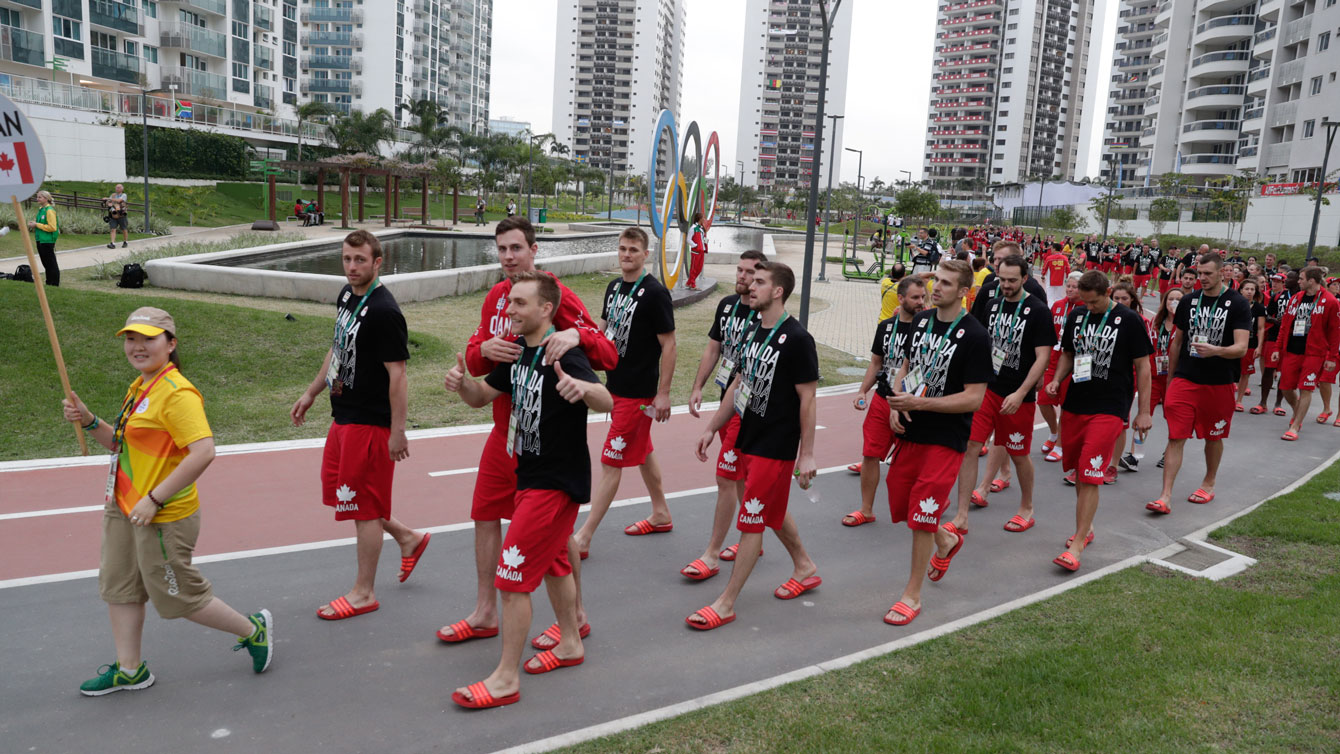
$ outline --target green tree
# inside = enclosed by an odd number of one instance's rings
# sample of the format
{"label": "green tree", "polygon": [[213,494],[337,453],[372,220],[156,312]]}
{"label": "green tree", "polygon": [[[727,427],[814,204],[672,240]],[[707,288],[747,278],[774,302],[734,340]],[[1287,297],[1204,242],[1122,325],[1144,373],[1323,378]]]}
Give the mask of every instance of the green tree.
{"label": "green tree", "polygon": [[395,138],[394,120],[390,112],[384,108],[379,108],[371,113],[366,113],[356,110],[330,124],[330,134],[340,152],[347,154],[365,153],[377,156],[380,152],[379,145],[383,142],[390,142]]}
{"label": "green tree", "polygon": [[1178,221],[1180,214],[1180,203],[1174,198],[1165,196],[1154,200],[1149,206],[1149,218],[1154,228],[1155,235],[1161,235],[1166,223]]}
{"label": "green tree", "polygon": [[910,186],[899,191],[895,196],[894,210],[897,214],[906,218],[914,218],[927,223],[938,213],[940,206],[938,198],[932,193],[917,186]]}
{"label": "green tree", "polygon": [[303,130],[304,122],[326,118],[335,112],[327,103],[314,101],[310,101],[296,107],[298,140],[297,149],[297,162],[302,162]]}
{"label": "green tree", "polygon": [[1044,225],[1051,228],[1064,231],[1074,231],[1079,225],[1080,220],[1078,214],[1070,206],[1061,206],[1054,210],[1045,220]]}

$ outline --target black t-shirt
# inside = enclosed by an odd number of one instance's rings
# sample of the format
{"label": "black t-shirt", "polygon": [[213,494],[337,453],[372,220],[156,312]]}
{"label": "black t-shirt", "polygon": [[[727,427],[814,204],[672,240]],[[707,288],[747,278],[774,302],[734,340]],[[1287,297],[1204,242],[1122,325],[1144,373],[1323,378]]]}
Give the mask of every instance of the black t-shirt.
{"label": "black t-shirt", "polygon": [[1158,263],[1158,253],[1152,250],[1146,251],[1142,251],[1136,254],[1134,262],[1135,272],[1136,275],[1145,276],[1150,275],[1152,271]]}
{"label": "black t-shirt", "polygon": [[[1299,319],[1308,319],[1308,324],[1304,326],[1310,329],[1310,319],[1318,295],[1303,295],[1297,305],[1293,309],[1295,328]],[[1286,351],[1291,354],[1302,355],[1306,354],[1307,334],[1295,335],[1291,328],[1286,345]],[[1282,309],[1288,309],[1292,299],[1287,299],[1280,304]]]}
{"label": "black t-shirt", "polygon": [[1181,264],[1184,271],[1188,270],[1194,273],[1197,273],[1197,263],[1196,262],[1197,256],[1195,252],[1188,252],[1181,258]]}
{"label": "black t-shirt", "polygon": [[[993,272],[984,279],[969,313],[981,324],[986,325],[989,306],[999,294],[999,282]],[[1047,301],[1047,291],[1038,280],[1032,276],[1031,272],[1026,269],[1023,285],[1026,294],[1031,295],[1042,301]]]}
{"label": "black t-shirt", "polygon": [[[721,299],[716,309],[712,325],[709,331],[709,338],[721,344],[720,358],[731,362],[736,366],[732,371],[731,378],[738,372],[740,344],[743,342],[744,334],[750,323],[756,320],[757,316],[747,304],[741,304],[739,294],[732,294]],[[725,388],[721,392],[724,398]]]}
{"label": "black t-shirt", "polygon": [[1099,242],[1087,242],[1084,244],[1085,250],[1085,256],[1086,262],[1096,264],[1101,263],[1102,259],[1103,247]]}
{"label": "black t-shirt", "polygon": [[1205,385],[1236,384],[1240,378],[1241,358],[1190,356],[1189,348],[1195,337],[1204,335],[1212,346],[1232,346],[1236,330],[1252,330],[1254,326],[1251,303],[1239,293],[1225,286],[1218,297],[1208,296],[1201,290],[1183,298],[1174,314],[1174,324],[1183,334],[1175,376]]}
{"label": "black t-shirt", "polygon": [[1136,360],[1149,357],[1153,349],[1149,333],[1141,317],[1129,308],[1113,302],[1105,324],[1098,330],[1105,317],[1101,314],[1092,314],[1085,305],[1076,307],[1068,317],[1062,336],[1062,351],[1073,354],[1085,354],[1094,355],[1090,379],[1082,382],[1071,381],[1063,406],[1064,411],[1084,415],[1107,414],[1124,419],[1128,418],[1135,389],[1134,368]]}
{"label": "black t-shirt", "polygon": [[1234,255],[1227,258],[1227,263],[1232,264],[1242,264],[1244,261],[1242,257],[1238,254],[1234,254]]}
{"label": "black t-shirt", "polygon": [[[990,340],[985,328],[972,316],[964,316],[956,323],[939,321],[935,308],[919,313],[911,324],[912,336],[907,342],[904,358],[911,360],[911,367],[919,370],[925,385],[924,397],[938,397],[960,393],[969,384],[988,383],[993,377],[990,358]],[[944,446],[962,453],[965,449],[970,433],[973,411],[955,414],[920,411],[912,411],[905,422],[903,438],[911,442]]]}
{"label": "black t-shirt", "polygon": [[1258,328],[1259,319],[1268,316],[1264,305],[1258,302],[1251,302],[1251,317],[1249,341],[1249,349],[1255,349],[1259,347]]}
{"label": "black t-shirt", "polygon": [[1267,342],[1277,341],[1284,308],[1287,304],[1290,298],[1287,292],[1282,291],[1279,295],[1275,296],[1268,294],[1268,302],[1266,306],[1266,314],[1268,322],[1265,336]]}
{"label": "black t-shirt", "polygon": [[378,284],[363,301],[363,296],[354,294],[350,285],[346,284],[337,298],[337,315],[332,360],[338,360],[338,392],[333,384],[330,398],[333,418],[336,424],[361,424],[386,427],[391,425],[390,380],[384,363],[408,361],[409,357],[406,321],[392,294],[382,285]]}
{"label": "black t-shirt", "polygon": [[764,328],[760,322],[749,329],[744,346],[745,357],[741,364],[741,384],[750,386],[751,398],[742,417],[736,445],[750,455],[782,460],[794,460],[797,456],[801,432],[800,399],[795,386],[817,381],[819,377],[816,347],[813,338],[794,317],[787,316],[768,340],[772,328]]}
{"label": "black t-shirt", "polygon": [[653,276],[647,273],[638,284],[617,278],[608,283],[601,316],[607,323],[605,333],[617,349],[619,357],[616,367],[607,372],[607,387],[613,395],[629,398],[650,398],[656,396],[659,379],[659,363],[662,351],[658,335],[675,331],[673,307],[669,291]]}
{"label": "black t-shirt", "polygon": [[891,383],[902,363],[906,347],[906,343],[913,326],[913,322],[901,322],[900,314],[896,312],[894,316],[879,322],[870,352],[883,358],[882,367],[876,378],[875,388],[878,395],[888,398],[892,395]]}
{"label": "black t-shirt", "polygon": [[[1048,307],[1040,299],[1026,294],[1019,302],[1008,302],[1002,297],[996,297],[989,306],[986,328],[990,337],[991,354],[1000,348],[1004,357],[1000,370],[989,382],[988,388],[1000,396],[1007,396],[1019,388],[1036,361],[1036,348],[1041,346],[1052,347],[1056,341]],[[1036,394],[1034,388],[1029,391],[1023,402],[1034,403]],[[992,356],[993,368],[996,359]]]}
{"label": "black t-shirt", "polygon": [[[523,352],[516,362],[499,364],[484,378],[488,386],[512,396],[514,385],[518,386],[512,408],[517,418],[516,437],[520,447],[517,456],[517,489],[538,489],[563,491],[576,504],[589,503],[591,466],[586,434],[588,408],[584,402],[571,403],[560,396],[555,387],[558,380],[553,365],[543,365],[543,353],[536,359],[538,347],[527,346],[519,335],[514,341],[523,345]],[[584,351],[578,346],[566,352],[559,361],[565,373],[572,378],[592,382],[599,382]]]}
{"label": "black t-shirt", "polygon": [[1170,254],[1161,256],[1159,260],[1160,278],[1163,280],[1170,280],[1176,269],[1178,261],[1175,256]]}

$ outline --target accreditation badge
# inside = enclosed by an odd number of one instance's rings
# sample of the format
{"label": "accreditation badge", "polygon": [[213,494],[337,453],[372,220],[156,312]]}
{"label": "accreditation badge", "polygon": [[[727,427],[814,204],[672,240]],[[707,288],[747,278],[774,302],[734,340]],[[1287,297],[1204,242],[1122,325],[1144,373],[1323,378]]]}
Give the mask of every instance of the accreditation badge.
{"label": "accreditation badge", "polygon": [[513,409],[509,414],[509,418],[506,442],[506,449],[509,456],[514,456],[518,454],[516,446],[518,422],[517,409],[514,404]]}
{"label": "accreditation badge", "polygon": [[993,372],[998,376],[1006,358],[1006,350],[1000,346],[992,346],[991,356]]}
{"label": "accreditation badge", "polygon": [[1292,331],[1292,336],[1303,336],[1307,335],[1310,322],[1310,315],[1308,316],[1299,316],[1295,318]]}
{"label": "accreditation badge", "polygon": [[903,380],[903,391],[918,396],[923,395],[925,388],[924,379],[919,368],[914,367],[909,369]]}
{"label": "accreditation badge", "polygon": [[715,373],[714,382],[720,389],[724,390],[728,387],[731,376],[733,373],[735,364],[733,360],[727,358],[723,358]]}
{"label": "accreditation badge", "polygon": [[735,393],[733,405],[736,414],[742,417],[747,409],[752,395],[752,390],[748,384],[742,380]]}
{"label": "accreditation badge", "polygon": [[1072,375],[1072,380],[1077,383],[1088,382],[1092,377],[1093,356],[1090,354],[1076,355]]}
{"label": "accreditation badge", "polygon": [[105,503],[113,503],[115,498],[115,490],[118,468],[119,470],[119,452],[112,452],[109,457],[109,468],[105,491],[105,495],[104,499]]}

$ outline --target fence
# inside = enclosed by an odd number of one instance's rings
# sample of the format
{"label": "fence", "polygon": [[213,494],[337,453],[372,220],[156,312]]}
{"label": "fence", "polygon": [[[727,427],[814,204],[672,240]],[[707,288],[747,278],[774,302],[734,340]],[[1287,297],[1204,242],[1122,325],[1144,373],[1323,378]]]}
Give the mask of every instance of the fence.
{"label": "fence", "polygon": [[[104,209],[103,196],[81,195],[77,192],[69,194],[51,192],[53,206],[100,211]],[[143,203],[127,201],[127,206],[130,213],[138,212],[142,213],[144,208]],[[35,202],[30,198],[23,202],[25,208],[31,208]]]}

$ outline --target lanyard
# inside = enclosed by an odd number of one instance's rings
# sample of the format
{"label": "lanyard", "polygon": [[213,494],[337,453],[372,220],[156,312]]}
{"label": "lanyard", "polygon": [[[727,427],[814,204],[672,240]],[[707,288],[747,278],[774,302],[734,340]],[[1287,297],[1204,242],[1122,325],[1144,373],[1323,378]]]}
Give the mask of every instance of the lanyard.
{"label": "lanyard", "polygon": [[1000,323],[1004,321],[1004,312],[1005,304],[1009,302],[1002,296],[1000,307],[996,317],[993,321],[992,342],[993,347],[997,340],[1003,340],[1006,335],[1013,330],[1018,320],[1021,309],[1026,297],[1021,297],[1017,304],[1008,324],[1003,331]]}
{"label": "lanyard", "polygon": [[[918,352],[917,363],[922,369],[928,372],[933,372],[938,365],[943,353],[954,330],[966,312],[961,310],[959,314],[952,322],[936,348],[931,361],[927,365],[925,357],[928,350],[924,336]],[[927,322],[927,334],[932,334],[934,315],[931,320]]]}
{"label": "lanyard", "polygon": [[1207,309],[1212,314],[1215,306],[1217,305],[1222,293],[1214,297],[1213,302],[1207,307],[1205,304],[1206,295],[1204,291],[1201,291],[1197,302],[1197,306],[1194,312],[1195,316],[1192,319],[1192,329],[1205,328],[1210,324],[1206,320],[1212,318],[1206,316]]}
{"label": "lanyard", "polygon": [[336,328],[336,337],[342,348],[345,344],[345,340],[357,319],[359,313],[374,290],[378,287],[381,282],[377,278],[362,297],[347,322],[342,326],[337,321]]}
{"label": "lanyard", "polygon": [[1167,355],[1170,346],[1170,342],[1172,335],[1172,329],[1161,325],[1157,338],[1157,349],[1160,354]]}
{"label": "lanyard", "polygon": [[[530,374],[534,373],[536,364],[543,353],[544,349],[543,345],[539,345],[536,349],[531,362],[528,368]],[[516,411],[519,405],[518,400],[518,395],[520,388],[525,387],[516,381],[513,381],[512,390],[512,396],[513,410]],[[551,325],[542,340],[555,332],[555,328]]]}
{"label": "lanyard", "polygon": [[726,354],[736,356],[735,362],[739,361],[738,355],[743,343],[746,332],[757,316],[757,312],[751,311],[746,321],[739,329],[733,339],[731,335],[734,331],[735,316],[740,302],[738,298],[733,305],[728,320],[729,329],[726,334],[728,349]]}
{"label": "lanyard", "polygon": [[[621,325],[623,316],[631,307],[636,293],[646,275],[645,268],[630,290],[622,306],[616,306],[612,308],[610,323],[617,327]],[[615,302],[619,300],[618,287],[615,288]],[[621,280],[619,287],[623,284]]]}
{"label": "lanyard", "polygon": [[[1087,346],[1088,337],[1085,334],[1091,313],[1091,311],[1086,311],[1084,319],[1081,325],[1079,341]],[[1098,326],[1096,333],[1101,333],[1104,329],[1109,316],[1111,312],[1115,307],[1115,303],[1110,301],[1109,306]],[[1078,354],[1080,344],[1078,342],[1076,350]]]}
{"label": "lanyard", "polygon": [[757,351],[755,357],[750,363],[748,372],[751,385],[752,386],[753,379],[757,372],[757,366],[764,351],[777,331],[788,316],[787,312],[783,312],[777,323],[773,326]]}
{"label": "lanyard", "polygon": [[137,411],[159,380],[168,372],[176,368],[170,361],[149,383],[147,387],[141,392],[137,398],[127,397],[114,424],[113,444],[119,449],[125,433],[126,426],[131,415]]}
{"label": "lanyard", "polygon": [[891,332],[885,351],[885,360],[886,370],[893,362],[893,353],[896,348],[898,327],[901,321],[900,315],[895,314]]}

